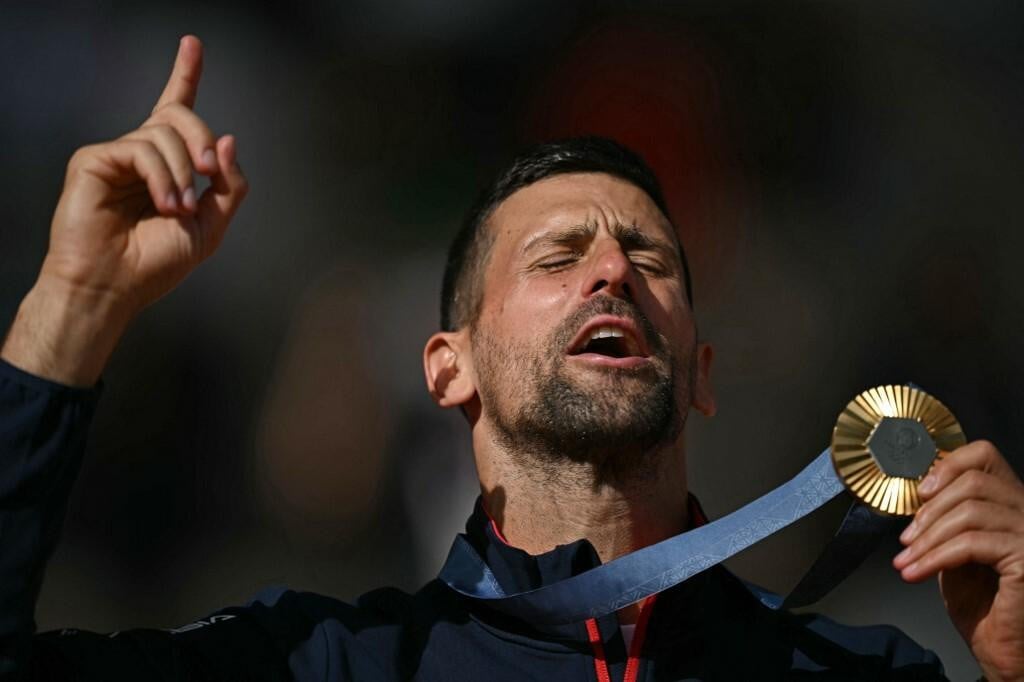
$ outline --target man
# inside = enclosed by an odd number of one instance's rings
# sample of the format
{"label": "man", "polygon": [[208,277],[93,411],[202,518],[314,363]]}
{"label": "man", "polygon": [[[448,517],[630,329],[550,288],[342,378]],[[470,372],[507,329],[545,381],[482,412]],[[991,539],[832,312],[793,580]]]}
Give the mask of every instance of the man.
{"label": "man", "polygon": [[[82,451],[99,377],[122,332],[141,309],[167,293],[215,249],[247,190],[232,136],[216,137],[191,110],[200,74],[201,46],[186,36],[166,89],[146,124],[120,139],[78,150],[71,161],[39,279],[22,304],[0,354],[0,671],[10,679],[459,679],[704,680],[787,679],[817,675],[824,679],[942,679],[937,659],[891,628],[847,628],[822,618],[768,610],[728,571],[718,566],[658,595],[605,617],[556,626],[513,618],[433,581],[413,596],[390,588],[371,592],[352,605],[315,595],[278,590],[173,631],[141,630],[101,635],[66,631],[33,636],[32,608]],[[429,339],[423,357],[428,389],[442,407],[461,407],[470,425],[483,496],[467,525],[468,540],[507,593],[551,584],[705,522],[695,501],[687,495],[683,434],[687,411],[715,412],[709,377],[713,351],[696,337],[687,267],[655,179],[637,157],[609,140],[587,139],[542,146],[517,160],[486,196],[454,243],[445,277],[442,330]],[[926,503],[902,537],[908,548],[893,561],[905,579],[917,582],[938,574],[950,615],[990,679],[1024,679],[1024,487],[992,445],[972,442],[937,464],[920,488]],[[209,176],[211,187],[197,198],[192,172]]]}

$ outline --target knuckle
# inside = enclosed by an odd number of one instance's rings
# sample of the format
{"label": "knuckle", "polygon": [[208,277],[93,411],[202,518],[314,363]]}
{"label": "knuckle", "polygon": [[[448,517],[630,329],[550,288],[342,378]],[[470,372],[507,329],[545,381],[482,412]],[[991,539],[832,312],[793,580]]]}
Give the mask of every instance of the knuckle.
{"label": "knuckle", "polygon": [[177,130],[185,129],[186,131],[212,136],[206,124],[195,112],[184,105],[179,103],[173,103],[167,106],[169,107],[168,115],[172,117],[173,121],[173,127]]}
{"label": "knuckle", "polygon": [[171,101],[163,104],[154,110],[154,115],[158,115],[161,117],[172,117],[180,114],[181,110],[186,108],[182,104],[176,101]]}
{"label": "knuckle", "polygon": [[171,126],[163,122],[159,122],[145,127],[155,136],[161,138],[168,138],[175,137],[176,134]]}
{"label": "knuckle", "polygon": [[69,159],[67,166],[67,172],[69,176],[79,171],[92,156],[95,152],[96,145],[86,145],[75,150]]}
{"label": "knuckle", "polygon": [[998,452],[993,443],[982,438],[981,440],[975,441],[975,445],[981,453],[987,457],[998,454]]}
{"label": "knuckle", "polygon": [[974,499],[970,499],[961,504],[961,514],[968,519],[975,519],[981,516],[985,510],[985,506],[981,501]]}
{"label": "knuckle", "polygon": [[969,494],[976,495],[984,491],[987,484],[986,475],[980,471],[973,469],[962,474],[966,490]]}
{"label": "knuckle", "polygon": [[155,125],[163,125],[173,134],[183,138],[192,138],[199,136],[206,144],[213,139],[213,135],[206,123],[193,111],[183,104],[176,102],[172,102],[165,105],[155,112],[151,119]]}
{"label": "knuckle", "polygon": [[968,530],[963,533],[954,540],[959,540],[958,545],[965,550],[970,550],[978,546],[984,540],[984,532],[977,530]]}
{"label": "knuckle", "polygon": [[170,165],[172,175],[174,180],[183,190],[192,185],[192,173],[190,164],[186,163],[178,163],[172,162]]}
{"label": "knuckle", "polygon": [[159,154],[156,145],[151,140],[145,139],[134,139],[129,141],[133,148],[133,152],[138,154],[150,156]]}
{"label": "knuckle", "polygon": [[200,142],[204,147],[210,147],[214,146],[215,138],[212,132],[205,122],[193,114],[187,126],[187,134],[195,141]]}
{"label": "knuckle", "polygon": [[159,104],[152,109],[152,110],[149,118],[147,124],[151,122],[158,122],[163,120],[167,117],[170,104]]}
{"label": "knuckle", "polygon": [[118,139],[115,143],[128,149],[132,152],[136,152],[145,147],[149,143],[142,138],[137,137],[134,131]]}

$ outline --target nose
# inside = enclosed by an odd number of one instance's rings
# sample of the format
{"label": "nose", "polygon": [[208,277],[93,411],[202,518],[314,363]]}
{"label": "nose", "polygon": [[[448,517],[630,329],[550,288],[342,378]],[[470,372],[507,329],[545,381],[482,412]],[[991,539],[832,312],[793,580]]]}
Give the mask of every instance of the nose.
{"label": "nose", "polygon": [[596,252],[591,260],[591,264],[582,283],[582,295],[586,298],[602,291],[606,294],[632,301],[636,292],[635,272],[631,262],[619,243],[609,239],[606,243],[596,246]]}

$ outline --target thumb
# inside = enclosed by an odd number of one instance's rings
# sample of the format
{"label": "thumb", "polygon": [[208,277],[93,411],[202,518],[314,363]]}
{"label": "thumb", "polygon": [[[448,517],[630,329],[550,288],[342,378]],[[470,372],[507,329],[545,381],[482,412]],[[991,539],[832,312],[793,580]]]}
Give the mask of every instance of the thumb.
{"label": "thumb", "polygon": [[211,184],[203,193],[198,202],[196,219],[200,230],[204,233],[207,246],[203,258],[211,254],[219,245],[235,212],[248,192],[248,183],[237,162],[235,137],[230,134],[217,139],[216,148],[219,172],[210,177]]}

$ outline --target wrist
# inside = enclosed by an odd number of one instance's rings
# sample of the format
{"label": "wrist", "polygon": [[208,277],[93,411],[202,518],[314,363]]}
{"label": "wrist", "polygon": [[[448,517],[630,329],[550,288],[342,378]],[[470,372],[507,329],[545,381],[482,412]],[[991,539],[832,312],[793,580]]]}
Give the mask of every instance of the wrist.
{"label": "wrist", "polygon": [[131,318],[131,313],[108,292],[96,291],[41,274],[36,283],[22,301],[7,337],[0,349],[0,357],[22,370],[49,380],[75,387],[91,387],[96,383]]}

